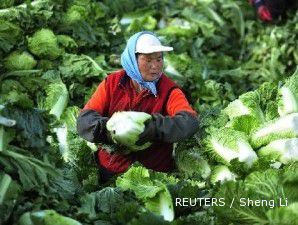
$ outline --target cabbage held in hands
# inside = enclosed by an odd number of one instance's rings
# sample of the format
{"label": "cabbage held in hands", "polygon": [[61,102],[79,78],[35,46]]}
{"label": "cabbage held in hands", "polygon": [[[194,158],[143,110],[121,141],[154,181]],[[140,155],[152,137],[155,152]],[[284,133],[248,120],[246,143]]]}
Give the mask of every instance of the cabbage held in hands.
{"label": "cabbage held in hands", "polygon": [[139,140],[139,136],[144,130],[145,126],[144,122],[151,118],[151,115],[143,112],[124,111],[122,112],[115,112],[112,116],[108,121],[106,126],[108,131],[109,131],[112,138],[115,143],[121,145],[128,147],[131,151],[135,151],[142,150],[147,148],[152,144],[148,142],[140,146],[135,144]]}

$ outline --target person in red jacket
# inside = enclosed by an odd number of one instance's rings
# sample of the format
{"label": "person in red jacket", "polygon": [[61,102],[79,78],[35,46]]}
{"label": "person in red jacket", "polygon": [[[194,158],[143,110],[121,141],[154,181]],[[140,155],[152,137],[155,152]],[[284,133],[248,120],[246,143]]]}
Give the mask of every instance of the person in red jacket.
{"label": "person in red jacket", "polygon": [[172,170],[174,165],[172,155],[173,147],[173,143],[189,138],[197,131],[199,126],[197,113],[193,110],[181,89],[170,79],[163,72],[163,53],[174,49],[171,47],[163,46],[154,33],[147,31],[143,31],[135,34],[128,39],[126,47],[121,56],[121,64],[123,68],[108,75],[99,85],[95,92],[81,111],[77,120],[77,128],[79,135],[90,142],[99,143],[109,143],[108,132],[106,128],[106,123],[115,112],[122,111],[132,111],[145,112],[152,115],[152,119],[145,122],[145,128],[138,141],[140,145],[148,141],[153,143],[148,149],[124,155],[117,153],[109,154],[101,145],[96,155],[97,162],[101,172],[101,180],[107,180],[114,175],[125,172],[131,164],[137,161],[147,168],[157,171],[168,172]]}
{"label": "person in red jacket", "polygon": [[297,0],[248,0],[251,5],[255,8],[257,12],[258,18],[264,22],[272,22],[280,17],[285,13],[287,9],[296,8],[297,8]]}

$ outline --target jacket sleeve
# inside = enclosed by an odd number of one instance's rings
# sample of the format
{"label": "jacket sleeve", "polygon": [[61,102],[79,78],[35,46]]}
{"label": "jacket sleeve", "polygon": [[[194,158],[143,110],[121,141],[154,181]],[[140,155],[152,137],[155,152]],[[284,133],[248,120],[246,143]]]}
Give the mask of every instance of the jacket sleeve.
{"label": "jacket sleeve", "polygon": [[83,110],[88,109],[94,110],[95,111],[102,115],[104,115],[109,105],[109,98],[107,94],[106,87],[106,80],[103,80],[99,85],[96,90],[88,101],[86,105],[84,106]]}
{"label": "jacket sleeve", "polygon": [[103,116],[104,111],[107,106],[108,102],[106,95],[105,85],[105,81],[102,81],[95,92],[84,107],[80,113],[77,119],[77,130],[79,135],[83,138],[90,142],[96,143],[101,142],[105,143],[109,142],[108,133],[106,129],[106,124],[108,117]]}
{"label": "jacket sleeve", "polygon": [[136,144],[142,144],[148,141],[154,142],[155,141],[159,141],[169,143],[179,142],[188,138],[195,134],[198,130],[199,124],[197,117],[190,113],[185,111],[181,111],[172,117],[170,116],[163,116],[160,114],[153,114],[152,119],[147,121],[145,124],[145,128],[144,132],[140,135],[139,140]]}
{"label": "jacket sleeve", "polygon": [[101,142],[108,142],[107,132],[106,127],[106,123],[108,120],[108,118],[102,116],[97,112],[93,110],[85,109],[86,110],[82,110],[77,119],[77,130],[79,135],[83,138],[90,142],[96,143]]}
{"label": "jacket sleeve", "polygon": [[168,115],[164,116],[160,114],[153,114],[151,120],[146,121],[145,126],[144,132],[140,135],[139,140],[136,144],[142,144],[148,141],[158,141],[170,143],[178,142],[186,139],[192,136],[198,131],[199,125],[197,114],[191,107],[182,91],[179,89],[174,89],[171,93],[168,100],[166,107]]}
{"label": "jacket sleeve", "polygon": [[166,110],[168,115],[173,116],[179,112],[182,111],[190,112],[188,113],[195,115],[193,116],[197,116],[197,115],[196,111],[193,110],[185,96],[181,89],[177,88],[176,88],[174,89],[173,89],[169,96],[166,106]]}

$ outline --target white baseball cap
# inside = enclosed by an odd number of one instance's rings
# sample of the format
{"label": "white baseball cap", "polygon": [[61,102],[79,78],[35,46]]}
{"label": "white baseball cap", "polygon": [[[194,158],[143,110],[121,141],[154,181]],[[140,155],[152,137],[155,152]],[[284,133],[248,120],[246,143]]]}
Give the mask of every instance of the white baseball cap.
{"label": "white baseball cap", "polygon": [[153,36],[155,35],[145,33],[145,34],[140,35],[137,41],[136,45],[136,49],[135,53],[142,53],[147,54],[157,52],[164,52],[171,51],[174,49],[171,47],[167,46],[163,46],[157,37]]}

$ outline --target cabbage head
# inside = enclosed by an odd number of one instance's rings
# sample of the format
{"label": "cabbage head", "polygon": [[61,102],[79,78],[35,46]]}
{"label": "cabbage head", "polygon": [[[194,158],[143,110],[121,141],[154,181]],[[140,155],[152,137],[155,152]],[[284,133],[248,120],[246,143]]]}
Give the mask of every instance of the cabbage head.
{"label": "cabbage head", "polygon": [[27,52],[15,51],[14,50],[4,61],[4,66],[8,71],[25,70],[30,70],[34,68],[36,66],[37,62],[31,54]]}
{"label": "cabbage head", "polygon": [[233,163],[230,162],[234,159],[238,159],[240,162],[244,162],[248,167],[251,167],[253,163],[257,160],[257,156],[248,141],[248,137],[245,133],[228,128],[221,128],[213,131],[204,141],[205,145],[204,151],[213,158],[217,161],[229,166]]}
{"label": "cabbage head", "polygon": [[210,180],[212,184],[216,184],[218,182],[223,183],[229,181],[235,181],[237,177],[237,175],[230,171],[230,170],[227,166],[223,165],[217,165],[212,169],[212,173],[210,179]]}
{"label": "cabbage head", "polygon": [[291,77],[286,80],[284,85],[280,88],[277,101],[278,101],[278,112],[280,116],[285,116],[285,115],[293,113],[298,112],[298,66],[295,72]]}
{"label": "cabbage head", "polygon": [[117,144],[125,146],[133,150],[142,150],[149,147],[152,144],[148,142],[141,146],[135,145],[139,138],[139,136],[144,130],[145,126],[144,122],[151,118],[151,115],[144,112],[124,111],[122,112],[115,112],[112,116],[108,121],[106,126],[114,142]]}
{"label": "cabbage head", "polygon": [[298,137],[298,113],[292,113],[267,122],[263,124],[263,125],[251,132],[250,142],[253,147],[256,148],[266,145],[273,141],[281,139],[292,138]]}
{"label": "cabbage head", "polygon": [[278,161],[284,164],[288,164],[292,162],[293,161],[298,161],[298,138],[285,138],[287,139],[282,139],[273,141],[264,147],[263,147],[258,151],[258,155],[264,157],[265,157],[273,161]]}
{"label": "cabbage head", "polygon": [[64,15],[63,17],[63,21],[65,25],[71,25],[76,23],[82,21],[86,20],[88,17],[88,11],[86,7],[84,6],[76,5],[72,5],[67,11]]}
{"label": "cabbage head", "polygon": [[32,53],[40,58],[53,60],[59,57],[63,52],[63,50],[59,48],[58,41],[57,37],[55,35],[52,30],[48,29],[41,29],[33,34],[33,36],[28,38],[28,47],[31,53]]}

